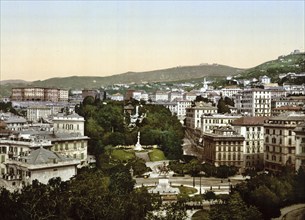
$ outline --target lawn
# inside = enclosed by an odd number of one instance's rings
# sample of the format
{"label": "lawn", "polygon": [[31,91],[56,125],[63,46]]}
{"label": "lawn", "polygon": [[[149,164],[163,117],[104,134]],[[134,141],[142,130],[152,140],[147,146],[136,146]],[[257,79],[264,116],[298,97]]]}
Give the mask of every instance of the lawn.
{"label": "lawn", "polygon": [[148,153],[150,160],[151,161],[157,161],[166,160],[166,157],[164,155],[163,151],[162,151],[158,149],[153,149],[152,151]]}
{"label": "lawn", "polygon": [[125,161],[135,158],[135,153],[130,151],[119,149],[115,149],[114,151],[113,149],[111,155],[113,159],[122,160],[120,161]]}
{"label": "lawn", "polygon": [[180,192],[180,194],[186,195],[193,194],[197,192],[197,189],[191,187],[179,186],[177,187],[173,187],[175,188],[179,188]]}
{"label": "lawn", "polygon": [[194,220],[209,220],[209,216],[208,211],[204,210],[200,210],[195,213],[193,215],[191,219]]}

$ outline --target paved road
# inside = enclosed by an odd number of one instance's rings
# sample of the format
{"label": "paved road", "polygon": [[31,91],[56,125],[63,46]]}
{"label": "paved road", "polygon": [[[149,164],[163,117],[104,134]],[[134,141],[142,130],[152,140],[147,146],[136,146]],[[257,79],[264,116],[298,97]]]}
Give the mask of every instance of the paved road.
{"label": "paved road", "polygon": [[273,220],[304,220],[305,218],[305,204],[298,204],[290,206],[281,209],[281,216],[277,218],[273,218]]}
{"label": "paved road", "polygon": [[[209,177],[211,178],[203,177],[201,179],[201,186],[205,188],[210,186],[215,187],[214,189],[220,186],[220,188],[228,188],[230,184],[231,185],[235,185],[241,182],[245,180],[241,178],[231,178],[229,183],[227,179],[223,180],[219,178]],[[167,178],[169,178],[169,182],[175,185],[184,185],[193,186],[193,177],[187,175],[184,177],[173,177],[171,176]],[[161,177],[157,177],[155,178],[136,178],[136,184],[137,186],[146,185],[153,185],[157,184],[160,178]],[[195,177],[195,186],[199,187],[200,185],[200,179],[199,177]]]}

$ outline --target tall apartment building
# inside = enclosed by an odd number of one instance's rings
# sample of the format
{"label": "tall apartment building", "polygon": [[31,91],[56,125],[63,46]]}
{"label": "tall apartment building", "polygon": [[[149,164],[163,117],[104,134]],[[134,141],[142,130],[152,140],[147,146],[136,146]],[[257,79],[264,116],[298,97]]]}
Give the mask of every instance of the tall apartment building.
{"label": "tall apartment building", "polygon": [[305,169],[305,122],[303,122],[296,127],[294,131],[296,136],[296,167],[295,165],[296,171],[298,171],[301,166],[304,171]]}
{"label": "tall apartment building", "polygon": [[238,134],[230,127],[226,126],[227,127],[219,127],[214,129],[212,133],[203,133],[202,138],[203,136],[204,157],[205,161],[211,164],[218,166],[220,165],[235,166],[241,169],[243,166],[243,145],[244,137]]}
{"label": "tall apartment building", "polygon": [[271,114],[271,95],[270,91],[268,91],[261,89],[248,89],[244,90],[235,96],[236,97],[235,102],[235,107],[236,107],[240,109],[240,113],[245,115],[252,116],[270,116]]}
{"label": "tall apartment building", "polygon": [[294,168],[296,164],[296,137],[294,129],[299,125],[304,122],[305,118],[305,114],[286,113],[281,115],[274,117],[268,119],[264,125],[265,133],[265,145],[264,149],[265,169],[269,171],[281,171],[284,166],[288,166]]}
{"label": "tall apartment building", "polygon": [[233,121],[231,124],[236,132],[244,137],[243,145],[244,167],[252,169],[257,168],[262,169],[264,164],[264,123],[269,117],[262,117],[243,117]]}
{"label": "tall apartment building", "polygon": [[186,108],[186,127],[189,129],[200,129],[201,127],[201,116],[204,114],[216,114],[217,112],[217,107],[212,106],[210,103],[198,102],[192,107]]}
{"label": "tall apartment building", "polygon": [[68,101],[68,91],[63,89],[53,88],[33,87],[25,87],[21,88],[12,88],[11,100],[14,101],[50,101],[55,102],[64,101]]}

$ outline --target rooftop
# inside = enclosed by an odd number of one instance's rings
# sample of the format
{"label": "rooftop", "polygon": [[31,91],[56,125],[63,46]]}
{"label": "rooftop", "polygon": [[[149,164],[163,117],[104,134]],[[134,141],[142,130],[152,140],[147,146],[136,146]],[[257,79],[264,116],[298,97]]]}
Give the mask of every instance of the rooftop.
{"label": "rooftop", "polygon": [[243,125],[248,125],[252,126],[257,125],[263,125],[265,120],[266,120],[269,118],[264,116],[259,116],[253,117],[247,116],[249,117],[242,117],[233,121],[231,124],[234,126]]}

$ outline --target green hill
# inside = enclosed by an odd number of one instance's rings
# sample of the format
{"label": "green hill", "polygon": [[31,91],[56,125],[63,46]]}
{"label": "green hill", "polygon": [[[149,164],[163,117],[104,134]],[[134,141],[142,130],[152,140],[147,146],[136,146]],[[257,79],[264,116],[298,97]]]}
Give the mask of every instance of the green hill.
{"label": "green hill", "polygon": [[298,73],[305,72],[305,53],[301,53],[299,54],[292,54],[278,57],[278,59],[266,62],[262,64],[252,68],[246,70],[241,74],[240,74],[238,78],[258,78],[261,76],[266,75],[270,77],[271,77],[272,81],[279,81],[279,75],[282,74],[291,72],[296,73]]}
{"label": "green hill", "polygon": [[34,81],[31,86],[54,86],[62,88],[97,88],[103,86],[115,84],[126,83],[157,82],[164,82],[182,80],[186,80],[200,78],[207,76],[212,77],[224,77],[230,75],[235,75],[243,71],[240,69],[222,65],[201,65],[197,66],[187,66],[158,70],[143,72],[129,72],[121,74],[111,76],[103,77],[96,77],[76,76],[61,78],[53,78],[42,81]]}

